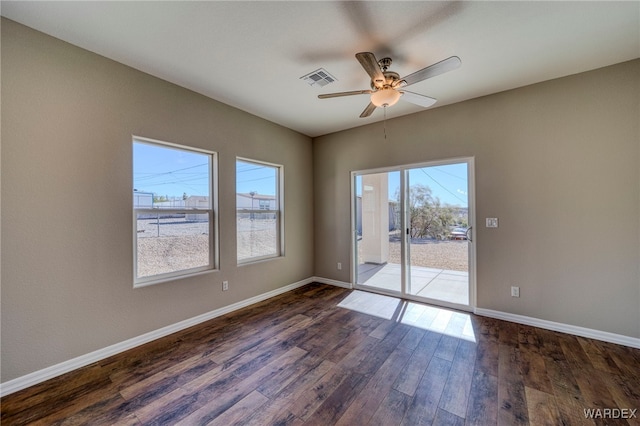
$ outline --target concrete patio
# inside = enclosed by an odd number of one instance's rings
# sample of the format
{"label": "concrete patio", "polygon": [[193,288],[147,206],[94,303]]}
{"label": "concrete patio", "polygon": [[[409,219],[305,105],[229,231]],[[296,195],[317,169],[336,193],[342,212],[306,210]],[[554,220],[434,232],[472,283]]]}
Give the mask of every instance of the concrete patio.
{"label": "concrete patio", "polygon": [[[407,293],[415,296],[464,305],[469,305],[468,272],[425,267],[411,266],[410,281],[407,289]],[[366,263],[358,265],[358,284],[383,290],[399,292],[401,288],[401,264],[388,263],[381,265]]]}

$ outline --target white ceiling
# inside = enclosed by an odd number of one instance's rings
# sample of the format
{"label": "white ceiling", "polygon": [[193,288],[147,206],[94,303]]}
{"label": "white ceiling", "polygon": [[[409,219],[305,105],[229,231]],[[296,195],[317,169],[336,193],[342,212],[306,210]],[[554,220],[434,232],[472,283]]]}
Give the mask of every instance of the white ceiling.
{"label": "white ceiling", "polygon": [[[378,108],[370,118],[362,119],[358,116],[368,103],[368,95],[319,100],[317,94],[369,88],[369,78],[354,57],[358,51],[371,51],[379,58],[390,55],[394,61],[390,69],[403,76],[453,55],[461,58],[462,66],[458,69],[411,86],[411,91],[437,98],[436,107],[605,66],[640,57],[640,2],[525,2],[378,2],[239,1],[177,2],[25,2],[1,1],[0,11],[3,16],[158,77],[313,137],[382,120],[383,112]],[[322,66],[339,80],[335,83],[321,88],[307,85],[300,77]],[[402,101],[386,110],[389,118],[421,111],[420,107]]]}

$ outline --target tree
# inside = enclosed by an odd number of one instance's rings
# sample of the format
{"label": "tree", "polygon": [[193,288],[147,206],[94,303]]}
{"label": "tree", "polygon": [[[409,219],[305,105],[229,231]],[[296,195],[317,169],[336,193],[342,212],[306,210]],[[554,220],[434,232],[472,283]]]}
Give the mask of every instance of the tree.
{"label": "tree", "polygon": [[444,239],[449,235],[451,226],[455,224],[454,213],[453,208],[447,205],[442,206],[439,198],[433,196],[431,188],[423,184],[414,184],[409,189],[409,201],[408,205],[410,221],[410,236],[413,238],[422,238],[429,237],[439,239]]}

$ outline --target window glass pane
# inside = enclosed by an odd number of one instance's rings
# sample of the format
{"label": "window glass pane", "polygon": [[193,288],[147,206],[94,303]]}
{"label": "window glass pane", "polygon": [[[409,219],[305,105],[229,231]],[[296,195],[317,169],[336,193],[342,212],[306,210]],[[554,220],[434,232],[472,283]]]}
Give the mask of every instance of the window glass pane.
{"label": "window glass pane", "polygon": [[238,211],[237,218],[238,236],[237,240],[238,248],[238,261],[248,260],[246,259],[274,256],[278,256],[277,220],[274,213],[255,213],[255,214]]}
{"label": "window glass pane", "polygon": [[209,214],[184,214],[138,213],[136,222],[137,234],[137,273],[139,278],[208,266],[210,262]]}
{"label": "window glass pane", "polygon": [[211,178],[210,174],[211,166],[211,155],[167,146],[135,141],[133,146],[134,180],[134,208],[194,208],[211,209]]}
{"label": "window glass pane", "polygon": [[272,257],[280,255],[279,240],[279,196],[278,191],[279,167],[255,162],[238,160],[236,166],[236,186],[237,192],[236,197],[237,219],[237,256],[239,262],[245,261],[256,258]]}
{"label": "window glass pane", "polygon": [[210,232],[213,218],[212,201],[212,171],[213,154],[148,141],[133,140],[133,202],[135,217],[135,239],[136,279],[138,283],[153,282],[153,277],[166,274],[170,277],[213,268],[212,243]]}

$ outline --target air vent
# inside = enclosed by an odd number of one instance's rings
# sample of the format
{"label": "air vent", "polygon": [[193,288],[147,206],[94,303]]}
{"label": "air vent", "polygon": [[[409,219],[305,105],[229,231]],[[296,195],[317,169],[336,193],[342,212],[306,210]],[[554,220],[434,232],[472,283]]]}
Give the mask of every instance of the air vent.
{"label": "air vent", "polygon": [[306,82],[311,86],[323,87],[338,80],[334,77],[324,69],[320,67],[320,69],[314,71],[304,76],[300,77],[302,79]]}

